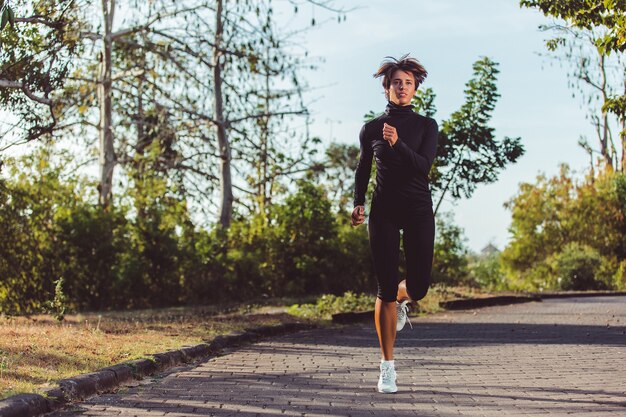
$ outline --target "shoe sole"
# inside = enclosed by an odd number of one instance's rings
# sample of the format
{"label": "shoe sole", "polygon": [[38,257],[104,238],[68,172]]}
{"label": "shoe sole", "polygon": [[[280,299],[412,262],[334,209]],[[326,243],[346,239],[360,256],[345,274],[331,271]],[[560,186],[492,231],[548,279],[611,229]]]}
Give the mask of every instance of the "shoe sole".
{"label": "shoe sole", "polygon": [[378,389],[378,392],[381,393],[395,393],[397,392],[397,388],[394,390],[384,390]]}

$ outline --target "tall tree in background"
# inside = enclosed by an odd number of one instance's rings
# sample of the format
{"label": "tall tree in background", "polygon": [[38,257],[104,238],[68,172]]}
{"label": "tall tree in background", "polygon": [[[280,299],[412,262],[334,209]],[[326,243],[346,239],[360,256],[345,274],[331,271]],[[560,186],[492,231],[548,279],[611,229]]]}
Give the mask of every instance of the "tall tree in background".
{"label": "tall tree in background", "polygon": [[114,38],[113,27],[116,5],[116,0],[102,0],[103,25],[102,44],[100,55],[99,71],[97,85],[97,95],[100,109],[99,136],[99,151],[100,181],[98,187],[100,204],[106,208],[112,199],[113,173],[117,160],[114,144],[112,121],[112,53]]}
{"label": "tall tree in background", "polygon": [[266,225],[271,219],[273,206],[295,177],[301,176],[318,165],[312,158],[318,150],[314,146],[320,143],[320,139],[309,135],[310,120],[304,96],[308,88],[302,79],[302,72],[316,68],[299,43],[299,38],[302,34],[302,28],[285,29],[280,27],[272,17],[273,13],[271,4],[267,4],[268,9],[260,9],[258,26],[263,27],[260,57],[254,61],[251,69],[253,90],[248,91],[245,102],[240,106],[247,111],[232,125],[235,166],[238,178],[245,179],[237,188],[242,196],[239,200],[240,214],[246,215],[253,214],[258,215]]}
{"label": "tall tree in background", "polygon": [[[446,194],[450,193],[454,199],[471,196],[478,184],[496,182],[499,173],[509,164],[515,162],[525,152],[519,138],[506,137],[500,141],[496,140],[494,129],[488,125],[498,97],[496,78],[498,72],[497,63],[484,56],[473,64],[473,75],[466,85],[465,92],[465,103],[446,120],[441,123],[437,155],[430,176],[433,193],[437,199],[435,213],[437,213]],[[413,102],[417,111],[430,117],[435,113],[434,102],[435,96],[431,88],[419,92]]]}
{"label": "tall tree in background", "polygon": [[[585,101],[590,107],[590,119],[596,130],[600,154],[606,168],[611,170],[624,171],[626,167],[626,70],[624,63],[624,53],[626,49],[626,2],[610,0],[586,0],[580,1],[558,0],[520,0],[521,7],[538,8],[547,16],[558,19],[553,25],[544,27],[555,31],[556,37],[547,41],[547,48],[553,52],[564,52],[563,59],[571,64],[572,70],[570,75],[579,87]],[[593,154],[593,148],[583,138],[579,143],[588,153]],[[616,150],[614,136],[618,136],[621,146]],[[618,133],[614,135],[612,125],[617,125]],[[609,113],[615,117],[615,123],[610,120]],[[600,102],[600,108],[594,107],[596,102]]]}
{"label": "tall tree in background", "polygon": [[[296,53],[297,42],[293,38],[304,29],[299,28],[288,31],[278,27],[274,15],[274,6],[271,0],[252,2],[223,1],[215,11],[216,30],[212,36],[213,48],[213,92],[216,129],[221,168],[220,177],[220,226],[225,229],[229,227],[233,212],[233,202],[237,203],[243,214],[259,213],[266,221],[273,198],[280,187],[280,180],[286,178],[293,180],[293,174],[304,173],[308,168],[307,163],[312,151],[311,144],[319,141],[307,135],[308,112],[302,97],[304,90],[300,73],[311,66],[307,57]],[[298,12],[298,5],[309,4],[341,17],[345,12],[332,6],[332,1],[293,0],[294,13]],[[304,135],[293,129],[293,117],[304,117]]]}
{"label": "tall tree in background", "polygon": [[323,172],[323,177],[330,193],[329,198],[334,204],[338,212],[352,210],[352,206],[354,187],[354,174],[358,165],[359,147],[355,145],[336,143],[331,143],[328,147],[325,153],[325,158],[318,170]]}
{"label": "tall tree in background", "polygon": [[216,0],[215,23],[215,30],[213,50],[213,82],[214,109],[216,129],[220,159],[220,178],[221,200],[219,222],[223,229],[229,229],[231,221],[233,198],[231,168],[231,149],[226,130],[226,118],[224,114],[223,103],[223,76],[224,64],[223,60],[224,14],[223,0]]}

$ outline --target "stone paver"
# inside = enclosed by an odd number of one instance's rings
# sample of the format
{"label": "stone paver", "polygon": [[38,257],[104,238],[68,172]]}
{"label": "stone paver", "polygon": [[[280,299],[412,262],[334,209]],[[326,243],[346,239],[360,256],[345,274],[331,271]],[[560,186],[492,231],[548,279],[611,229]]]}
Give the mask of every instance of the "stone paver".
{"label": "stone paver", "polygon": [[626,416],[626,297],[599,297],[595,298],[558,299],[471,311],[446,313],[412,320],[415,329],[399,332],[396,353],[399,393],[383,395],[375,391],[379,354],[373,324],[356,325],[339,329],[320,329],[284,336],[241,348],[223,356],[211,359],[194,368],[184,369],[148,383],[122,390],[118,393],[95,397],[69,410],[52,414],[56,417],[85,416],[443,416]]}

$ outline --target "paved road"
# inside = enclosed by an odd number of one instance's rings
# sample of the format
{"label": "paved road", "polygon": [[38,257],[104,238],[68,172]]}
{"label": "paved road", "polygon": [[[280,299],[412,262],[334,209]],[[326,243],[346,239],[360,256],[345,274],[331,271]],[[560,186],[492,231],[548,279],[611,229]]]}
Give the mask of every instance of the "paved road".
{"label": "paved road", "polygon": [[518,305],[442,314],[413,320],[414,329],[403,330],[399,335],[396,357],[399,393],[383,395],[376,392],[378,349],[372,324],[351,326],[338,330],[326,329],[309,331],[277,338],[241,348],[226,355],[209,360],[194,368],[183,369],[156,380],[123,390],[119,393],[95,397],[72,410],[54,414],[58,417],[81,416],[318,416],[536,416],[626,416],[626,297],[600,297],[596,298],[556,299]]}

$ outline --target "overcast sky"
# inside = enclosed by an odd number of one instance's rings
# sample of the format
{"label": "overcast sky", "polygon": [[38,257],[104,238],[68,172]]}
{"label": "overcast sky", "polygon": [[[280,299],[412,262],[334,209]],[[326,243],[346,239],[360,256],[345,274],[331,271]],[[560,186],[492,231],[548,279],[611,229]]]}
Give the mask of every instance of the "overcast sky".
{"label": "overcast sky", "polygon": [[519,182],[532,182],[539,173],[550,175],[557,173],[561,162],[568,163],[574,170],[584,170],[588,164],[588,155],[576,144],[582,133],[594,141],[593,133],[579,99],[571,96],[566,69],[541,54],[546,54],[544,41],[550,34],[539,30],[538,25],[552,22],[537,10],[521,9],[517,0],[360,0],[343,3],[358,7],[341,24],[331,23],[307,34],[306,46],[311,54],[324,57],[325,62],[307,78],[311,84],[328,86],[314,94],[318,99],[311,106],[314,116],[313,132],[325,138],[332,136],[335,141],[357,144],[364,113],[371,110],[382,111],[386,103],[378,80],[371,77],[383,58],[388,55],[397,57],[408,52],[421,61],[429,72],[423,88],[432,87],[436,93],[437,121],[445,120],[463,103],[464,85],[472,75],[472,65],[479,57],[486,56],[499,63],[500,74],[497,84],[501,95],[492,120],[498,140],[507,136],[520,137],[527,152],[519,161],[502,173],[497,183],[479,186],[471,199],[445,203],[444,211],[453,211],[456,222],[465,230],[470,249],[478,251],[491,242],[502,250],[509,238],[510,213],[502,205],[516,193]]}

